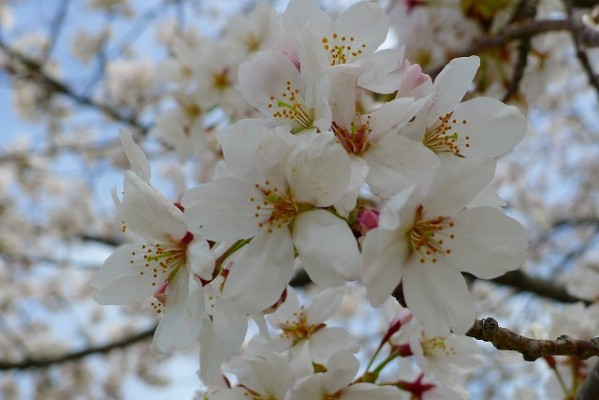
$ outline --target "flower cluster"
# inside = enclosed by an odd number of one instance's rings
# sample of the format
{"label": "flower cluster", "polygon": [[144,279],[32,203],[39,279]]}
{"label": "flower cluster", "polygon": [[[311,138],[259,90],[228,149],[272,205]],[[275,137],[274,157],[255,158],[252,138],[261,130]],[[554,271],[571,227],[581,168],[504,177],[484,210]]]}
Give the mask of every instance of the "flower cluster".
{"label": "flower cluster", "polygon": [[[175,97],[183,113],[164,115],[159,134],[185,158],[190,148],[182,140],[203,130],[195,123],[203,108],[215,103],[256,108],[257,118],[243,119],[215,133],[223,159],[216,165],[213,180],[188,190],[179,201],[171,202],[150,185],[150,164],[129,135],[122,134],[123,145],[133,169],[125,174],[122,200],[113,195],[124,228],[140,236],[143,243],[121,247],[106,262],[94,280],[97,300],[105,304],[120,304],[150,298],[157,313],[163,314],[153,345],[162,352],[200,342],[201,377],[209,383],[222,364],[240,351],[251,315],[262,332],[248,344],[248,357],[234,362],[240,385],[217,390],[209,398],[244,398],[248,393],[256,398],[397,398],[399,388],[418,397],[435,386],[450,386],[457,372],[471,368],[473,360],[466,357],[463,368],[452,367],[461,338],[475,321],[475,311],[462,271],[488,280],[520,266],[526,255],[526,233],[521,225],[502,211],[503,202],[490,186],[495,172],[495,159],[509,151],[523,138],[527,122],[517,108],[485,96],[464,101],[480,63],[477,57],[458,58],[449,63],[434,80],[395,49],[379,50],[388,35],[389,22],[383,10],[374,3],[358,2],[332,20],[314,1],[292,0],[280,16],[263,6],[255,16],[268,19],[271,31],[259,33],[269,41],[259,41],[252,30],[236,33],[262,50],[236,67],[237,79],[223,63],[249,55],[236,46],[211,58],[212,64],[194,65],[180,45],[179,63],[170,65],[170,72],[178,72],[182,81],[197,74],[193,90],[201,96],[181,92]],[[366,288],[366,297],[375,308],[385,302],[399,285],[414,319],[413,335],[391,348],[393,356],[405,355],[406,343],[422,369],[436,372],[438,384],[423,384],[423,374],[414,381],[398,380],[391,386],[377,386],[378,374],[367,373],[356,381],[358,342],[347,331],[325,325],[340,301],[347,281],[360,281]],[[295,269],[302,268],[323,291],[304,309],[288,284]],[[174,127],[170,140],[168,126]],[[211,45],[202,49],[211,54]]]}

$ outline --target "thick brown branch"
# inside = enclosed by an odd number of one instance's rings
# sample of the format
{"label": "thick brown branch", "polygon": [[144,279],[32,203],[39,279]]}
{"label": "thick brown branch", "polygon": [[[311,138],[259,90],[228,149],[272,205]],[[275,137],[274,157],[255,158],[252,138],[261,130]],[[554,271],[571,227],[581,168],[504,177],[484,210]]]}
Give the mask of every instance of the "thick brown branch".
{"label": "thick brown branch", "polygon": [[56,357],[46,358],[29,358],[16,362],[4,361],[0,360],[0,370],[22,370],[36,368],[45,368],[50,366],[78,360],[94,354],[104,354],[114,350],[121,349],[146,340],[152,337],[156,328],[155,326],[149,329],[113,342],[100,346],[86,348],[80,351],[68,353]]}
{"label": "thick brown branch", "polygon": [[534,361],[539,358],[546,356],[573,356],[583,360],[593,356],[599,356],[599,338],[595,338],[588,340],[576,340],[571,338],[566,335],[562,335],[555,340],[541,340],[533,339],[520,335],[498,325],[497,321],[492,318],[487,318],[480,320],[476,320],[475,323],[465,335],[490,343],[499,350],[510,350],[520,352],[526,361]]}

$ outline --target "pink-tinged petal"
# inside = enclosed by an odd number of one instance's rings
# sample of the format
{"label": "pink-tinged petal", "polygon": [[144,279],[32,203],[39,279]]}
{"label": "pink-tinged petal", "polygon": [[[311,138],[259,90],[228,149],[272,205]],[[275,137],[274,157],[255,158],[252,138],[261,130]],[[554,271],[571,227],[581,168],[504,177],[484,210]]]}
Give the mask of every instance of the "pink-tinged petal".
{"label": "pink-tinged petal", "polygon": [[[258,224],[269,217],[270,211],[256,209],[256,205],[261,203],[264,198],[264,194],[252,184],[235,178],[226,177],[217,181],[201,185],[186,192],[183,196],[181,202],[185,210],[185,217],[190,231],[208,240],[222,241],[243,239],[251,237],[257,233],[259,229]],[[258,218],[254,215],[258,213]]]}
{"label": "pink-tinged petal", "polygon": [[343,390],[340,400],[362,400],[366,399],[375,400],[397,400],[403,398],[400,390],[394,387],[386,386],[381,387],[377,385],[366,383],[356,383]]}
{"label": "pink-tinged petal", "polygon": [[205,280],[211,280],[215,265],[215,256],[206,240],[199,238],[195,238],[189,244],[186,249],[187,265],[190,271]]}
{"label": "pink-tinged petal", "polygon": [[131,133],[124,130],[120,130],[120,136],[123,149],[131,165],[134,172],[144,181],[149,182],[151,175],[150,165],[146,156],[142,149],[134,142]]}
{"label": "pink-tinged petal", "polygon": [[297,145],[288,158],[286,168],[286,174],[292,194],[295,200],[302,203],[309,203],[319,207],[327,207],[333,204],[343,196],[350,183],[351,173],[351,161],[345,150],[337,143],[333,134],[329,132],[324,132],[319,134],[311,135]]}
{"label": "pink-tinged petal", "polygon": [[216,302],[215,310],[212,319],[212,326],[220,342],[220,353],[222,354],[223,360],[227,360],[234,356],[240,349],[247,332],[248,323],[246,314],[237,309],[233,304],[225,300]]}
{"label": "pink-tinged petal", "polygon": [[387,16],[380,6],[377,4],[366,2],[358,2],[339,15],[334,24],[334,31],[338,35],[337,39],[331,42],[330,45],[341,45],[346,49],[347,63],[355,62],[355,59],[374,53],[385,40],[387,36],[389,28],[389,24]]}
{"label": "pink-tinged petal", "polygon": [[417,321],[433,336],[448,336],[451,330],[457,334],[465,334],[475,321],[475,313],[473,301],[469,293],[465,280],[459,271],[452,267],[447,265],[427,263],[421,264],[416,260],[411,262],[404,268],[403,285],[403,290],[407,306],[413,313]]}
{"label": "pink-tinged petal", "polygon": [[125,174],[124,191],[122,203],[122,216],[125,220],[127,227],[151,243],[158,243],[181,240],[186,234],[187,229],[182,212],[159,192],[132,172],[128,170]]}
{"label": "pink-tinged petal", "polygon": [[373,144],[370,150],[363,155],[370,169],[366,181],[374,192],[384,198],[388,198],[404,189],[419,183],[431,181],[441,163],[438,157],[421,143],[409,139],[403,136],[394,134],[388,134],[379,141]]}
{"label": "pink-tinged petal", "polygon": [[495,160],[488,158],[469,158],[456,161],[457,162],[446,163],[439,169],[422,204],[424,208],[424,213],[427,218],[433,218],[439,216],[452,216],[462,209],[491,182],[495,173]]}
{"label": "pink-tinged petal", "polygon": [[[458,144],[469,143],[468,147],[460,144],[460,154],[465,156],[474,155],[493,157],[501,156],[514,148],[523,138],[526,132],[527,123],[525,118],[517,107],[507,105],[496,99],[488,97],[480,97],[458,104],[455,108],[451,117],[459,123],[453,130],[458,133]],[[466,121],[465,125],[459,121]],[[465,137],[469,138],[465,142]]]}
{"label": "pink-tinged petal", "polygon": [[231,301],[241,310],[247,313],[258,313],[276,303],[289,282],[293,271],[294,261],[293,243],[288,228],[284,227],[280,229],[275,229],[271,232],[263,232],[252,239],[250,243],[240,250],[230,271],[224,287],[222,297]]}
{"label": "pink-tinged petal", "polygon": [[360,255],[356,240],[346,222],[326,210],[314,210],[298,215],[294,225],[293,238],[302,266],[316,285],[323,287],[339,286],[348,280],[358,279],[360,266]]}
{"label": "pink-tinged petal", "polygon": [[366,285],[367,293],[367,298],[372,305],[377,307],[383,303],[393,291],[400,282],[402,278],[404,270],[404,265],[408,257],[408,248],[407,241],[404,234],[400,234],[396,231],[388,231],[378,228],[369,232],[366,236],[362,246],[363,260],[361,281]]}
{"label": "pink-tinged petal", "polygon": [[451,252],[448,256],[448,262],[460,270],[485,279],[492,279],[504,274],[505,272],[517,269],[526,258],[528,244],[526,231],[520,223],[505,215],[502,211],[486,207],[480,207],[466,210],[460,213],[453,218],[455,224],[452,230],[455,238],[447,244],[451,247]]}
{"label": "pink-tinged petal", "polygon": [[429,124],[435,121],[438,117],[452,111],[461,100],[472,84],[473,79],[480,64],[480,59],[476,56],[455,58],[446,65],[436,78],[433,85],[435,92],[433,99],[433,104],[430,110],[429,119]]}
{"label": "pink-tinged petal", "polygon": [[199,338],[205,316],[204,305],[204,295],[201,284],[194,279],[191,279],[187,271],[181,268],[173,281],[169,284],[166,295],[165,312],[155,333],[154,338],[154,343],[162,353],[169,353],[175,349],[184,348],[193,345]]}
{"label": "pink-tinged petal", "polygon": [[341,288],[332,288],[324,290],[314,297],[309,305],[305,307],[304,312],[311,324],[319,324],[325,321],[332,316],[339,306],[345,294],[345,290],[342,286]]}
{"label": "pink-tinged petal", "polygon": [[359,368],[359,362],[355,356],[348,350],[342,350],[332,356],[330,360],[327,364],[328,371],[325,374],[323,380],[323,386],[327,393],[334,394],[347,386],[354,378]]}
{"label": "pink-tinged petal", "polygon": [[326,365],[333,355],[342,350],[346,350],[355,353],[359,351],[359,340],[342,328],[336,327],[325,327],[312,334],[309,340],[311,356],[312,360],[319,364]]}
{"label": "pink-tinged petal", "polygon": [[101,304],[128,304],[141,301],[153,295],[168,276],[169,271],[158,267],[155,274],[146,267],[146,261],[143,257],[146,253],[141,245],[125,245],[116,250],[104,263],[103,267],[97,273],[92,280],[92,285],[98,289],[92,297]]}

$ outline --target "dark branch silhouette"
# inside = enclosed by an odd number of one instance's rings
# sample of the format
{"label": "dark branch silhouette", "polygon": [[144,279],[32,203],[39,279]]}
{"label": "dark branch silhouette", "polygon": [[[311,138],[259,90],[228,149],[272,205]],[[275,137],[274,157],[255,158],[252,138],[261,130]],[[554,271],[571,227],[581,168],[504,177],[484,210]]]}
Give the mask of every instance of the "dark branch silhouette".
{"label": "dark branch silhouette", "polygon": [[127,336],[121,339],[104,345],[89,347],[82,350],[65,354],[57,357],[49,358],[29,358],[16,362],[4,361],[0,360],[0,370],[21,370],[37,368],[45,368],[50,366],[78,360],[94,354],[104,354],[119,349],[125,348],[148,339],[153,336],[156,326],[133,335]]}

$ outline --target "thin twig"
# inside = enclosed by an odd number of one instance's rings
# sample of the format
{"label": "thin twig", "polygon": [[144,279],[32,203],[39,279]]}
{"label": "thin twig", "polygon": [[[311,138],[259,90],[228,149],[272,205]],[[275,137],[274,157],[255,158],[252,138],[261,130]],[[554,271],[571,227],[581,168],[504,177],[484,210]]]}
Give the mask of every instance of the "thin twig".
{"label": "thin twig", "polygon": [[77,93],[66,84],[46,74],[43,70],[43,66],[37,61],[7,46],[4,42],[0,40],[0,49],[10,57],[19,62],[27,68],[32,79],[53,92],[64,95],[80,105],[96,109],[105,115],[117,121],[125,123],[140,130],[143,133],[147,132],[149,128],[141,124],[138,120],[133,117],[123,115],[121,112],[109,105],[98,102],[89,97]]}

